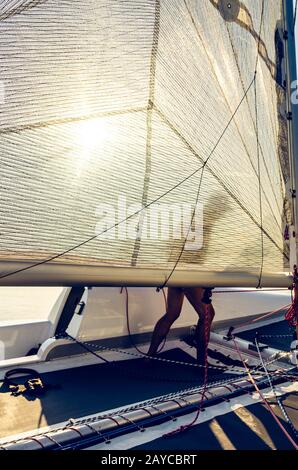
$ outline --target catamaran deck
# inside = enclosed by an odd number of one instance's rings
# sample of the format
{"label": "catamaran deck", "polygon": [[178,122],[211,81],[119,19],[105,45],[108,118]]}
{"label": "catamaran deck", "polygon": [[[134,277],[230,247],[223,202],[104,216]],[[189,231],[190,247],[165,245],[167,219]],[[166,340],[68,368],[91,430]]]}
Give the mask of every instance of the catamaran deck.
{"label": "catamaran deck", "polygon": [[[79,358],[71,358],[72,366],[42,373],[43,382],[50,387],[43,396],[34,399],[24,396],[12,397],[6,385],[0,382],[0,438],[2,443],[10,440],[9,436],[19,435],[34,430],[38,433],[44,428],[67,424],[71,418],[75,422],[88,416],[106,414],[109,410],[122,409],[128,406],[203,385],[204,376],[201,368],[182,365],[178,362],[195,364],[195,349],[183,341],[172,341],[159,357],[173,361],[173,363],[154,361],[148,363],[138,357],[127,357],[107,363],[102,363],[93,356],[93,364],[77,367]],[[248,401],[239,398],[231,408],[222,409],[223,405],[215,404],[215,416],[206,414],[203,422],[186,432],[170,438],[162,437],[169,426],[173,426],[172,419],[156,427],[152,425],[147,433],[132,433],[130,437],[121,436],[111,440],[110,448],[178,449],[291,449],[291,445],[280,430],[262,403],[248,393]],[[236,382],[241,373],[241,364],[235,353],[228,354],[224,347],[211,342],[209,350],[209,383]],[[269,329],[273,337],[267,337],[268,347],[277,341],[276,330],[282,336],[278,339],[281,350],[286,350],[290,342],[290,330],[283,321],[239,334],[251,341],[257,332],[261,335],[267,335]],[[298,428],[297,390],[290,387],[283,395],[282,402],[296,429]],[[44,366],[50,368],[61,360],[54,359]],[[179,418],[174,426],[179,427],[182,420],[191,420],[186,416]],[[274,405],[274,412],[283,420],[279,407]],[[93,448],[106,448],[104,443],[99,443]],[[106,353],[101,350],[98,354],[105,357]],[[276,398],[271,397],[272,405]],[[131,354],[137,352],[132,349]],[[259,363],[253,360],[252,364]]]}

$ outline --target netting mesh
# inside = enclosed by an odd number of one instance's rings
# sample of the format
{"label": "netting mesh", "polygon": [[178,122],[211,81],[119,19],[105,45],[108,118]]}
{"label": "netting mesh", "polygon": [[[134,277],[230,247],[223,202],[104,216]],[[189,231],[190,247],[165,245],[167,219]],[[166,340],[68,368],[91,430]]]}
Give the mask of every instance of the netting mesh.
{"label": "netting mesh", "polygon": [[[128,215],[123,211],[119,216],[119,197],[125,197],[130,212],[140,204],[147,205],[165,193],[159,203],[179,206],[195,204],[200,176],[199,172],[179,186],[181,181],[201,166],[212,153],[205,169],[198,201],[203,207],[203,246],[183,251],[177,270],[233,270],[243,272],[262,268],[270,273],[288,271],[289,250],[283,236],[285,226],[291,219],[286,193],[289,177],[286,110],[282,74],[284,65],[282,33],[282,0],[265,0],[264,19],[259,38],[263,2],[259,0],[232,1],[212,0],[32,0],[0,1],[0,56],[5,97],[0,114],[0,259],[39,261],[63,252],[95,234],[102,215],[98,208],[105,204],[116,209],[119,219],[109,218],[110,226]],[[139,225],[138,235],[127,237],[121,224],[107,236],[95,239],[59,258],[59,263],[171,269],[184,246],[185,238],[148,237],[144,223],[149,208],[128,221],[130,233]],[[258,121],[256,120],[254,87],[249,88],[254,76],[258,49],[259,53],[256,78]],[[218,143],[219,138],[242,99],[242,104]],[[259,138],[259,169],[257,146],[257,127]],[[260,211],[260,180],[262,212]]]}

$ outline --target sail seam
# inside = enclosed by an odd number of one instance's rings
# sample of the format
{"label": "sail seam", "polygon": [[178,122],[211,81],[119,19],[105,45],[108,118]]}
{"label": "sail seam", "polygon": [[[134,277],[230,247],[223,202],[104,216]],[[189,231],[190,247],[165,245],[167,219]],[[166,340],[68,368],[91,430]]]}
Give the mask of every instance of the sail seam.
{"label": "sail seam", "polygon": [[[147,112],[147,119],[146,124],[147,128],[146,137],[146,157],[142,199],[142,207],[145,207],[148,203],[148,196],[150,181],[152,158],[152,131],[153,111],[155,95],[156,70],[160,25],[160,0],[156,0],[155,7],[155,16],[152,47],[151,54],[150,73],[149,90],[149,94]],[[141,212],[140,218],[138,224],[138,231],[133,250],[131,261],[131,266],[136,266],[138,257],[140,251],[143,225],[144,221],[144,212]]]}
{"label": "sail seam", "polygon": [[118,116],[146,111],[148,107],[142,106],[144,107],[130,108],[132,109],[117,110],[108,112],[100,113],[95,113],[87,115],[69,117],[58,119],[41,122],[31,123],[9,128],[0,129],[0,135],[6,135],[15,133],[19,133],[28,130],[32,130],[67,124],[91,120],[93,119],[109,117]]}

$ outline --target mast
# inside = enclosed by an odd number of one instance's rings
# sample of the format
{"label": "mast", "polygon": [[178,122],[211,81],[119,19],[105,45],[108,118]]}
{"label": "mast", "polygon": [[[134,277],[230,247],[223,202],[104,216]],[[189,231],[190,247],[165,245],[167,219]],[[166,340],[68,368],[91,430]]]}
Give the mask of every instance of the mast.
{"label": "mast", "polygon": [[[286,46],[287,78],[286,76],[287,88],[289,121],[289,148],[292,165],[292,182],[293,198],[294,220],[294,234],[291,238],[292,242],[290,247],[292,252],[296,254],[290,256],[290,263],[297,265],[298,241],[298,205],[297,201],[298,179],[298,94],[297,69],[296,40],[296,29],[295,6],[294,8],[295,0],[285,0],[284,4],[285,28]],[[298,326],[296,326],[296,338],[298,338]],[[297,285],[295,285],[295,294],[297,291]],[[293,273],[297,270],[293,269]]]}
{"label": "mast", "polygon": [[289,153],[291,164],[291,177],[292,185],[291,190],[293,198],[293,220],[294,226],[291,231],[290,244],[291,252],[290,261],[292,271],[294,265],[297,264],[298,242],[298,206],[296,197],[298,186],[298,103],[297,90],[298,86],[297,77],[297,60],[296,51],[294,18],[295,14],[294,9],[294,4],[295,0],[284,0],[284,9],[285,29],[284,33],[286,54],[286,73],[287,95],[288,128],[289,132]]}

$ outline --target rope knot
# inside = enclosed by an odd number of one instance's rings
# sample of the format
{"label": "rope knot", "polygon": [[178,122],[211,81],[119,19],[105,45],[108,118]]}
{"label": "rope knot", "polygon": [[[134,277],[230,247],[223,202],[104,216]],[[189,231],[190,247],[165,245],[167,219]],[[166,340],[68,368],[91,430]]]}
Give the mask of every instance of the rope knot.
{"label": "rope knot", "polygon": [[188,425],[181,425],[181,426],[173,431],[170,432],[163,435],[163,437],[168,438],[186,431],[190,426]]}

